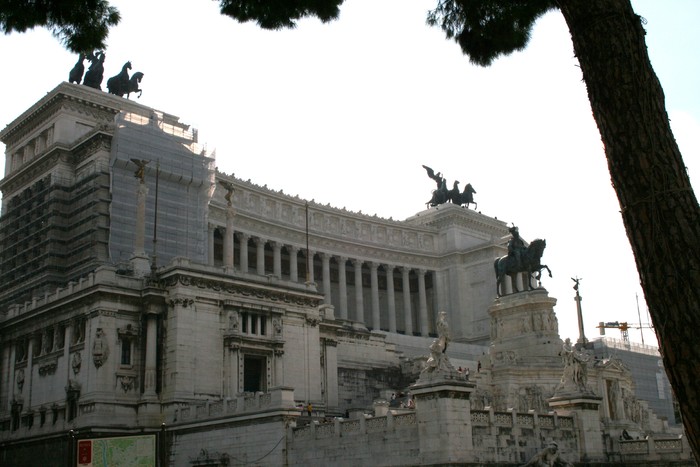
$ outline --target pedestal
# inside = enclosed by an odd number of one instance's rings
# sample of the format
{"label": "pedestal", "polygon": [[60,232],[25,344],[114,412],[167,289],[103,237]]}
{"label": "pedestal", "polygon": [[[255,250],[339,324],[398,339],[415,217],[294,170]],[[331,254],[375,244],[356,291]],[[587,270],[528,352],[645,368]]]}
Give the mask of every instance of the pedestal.
{"label": "pedestal", "polygon": [[470,395],[475,390],[475,384],[457,380],[431,378],[430,382],[420,382],[410,387],[416,404],[416,417],[419,433],[420,460],[434,464],[468,462],[473,455]]}
{"label": "pedestal", "polygon": [[601,425],[599,411],[599,407],[602,401],[601,397],[588,394],[577,395],[555,396],[548,401],[551,408],[559,414],[564,414],[577,413],[577,422],[579,430],[579,458],[581,462],[593,462],[606,460],[604,445],[602,435],[603,431]]}

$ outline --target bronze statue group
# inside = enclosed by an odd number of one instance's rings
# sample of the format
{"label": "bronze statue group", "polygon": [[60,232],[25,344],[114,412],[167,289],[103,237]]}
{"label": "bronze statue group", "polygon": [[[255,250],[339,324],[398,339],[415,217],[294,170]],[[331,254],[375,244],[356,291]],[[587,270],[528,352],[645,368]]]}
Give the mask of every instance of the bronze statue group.
{"label": "bronze statue group", "polygon": [[[69,83],[81,84],[81,79],[83,85],[102,91],[101,85],[102,85],[104,70],[104,63],[106,56],[104,51],[91,52],[87,53],[80,53],[78,60],[69,74]],[[129,61],[124,64],[120,73],[108,79],[107,84],[108,92],[115,95],[122,97],[126,94],[128,100],[130,93],[139,93],[138,97],[140,97],[142,92],[139,85],[144,75],[142,72],[136,72],[130,77],[128,72],[132,67],[131,62]],[[86,73],[84,62],[87,59],[90,63],[89,67]]]}
{"label": "bronze statue group", "polygon": [[[530,282],[533,273],[537,282],[541,278],[541,269],[546,269],[552,278],[551,272],[547,265],[541,264],[541,258],[547,242],[543,239],[535,239],[529,245],[521,238],[517,226],[512,226],[509,230],[511,237],[508,243],[508,254],[495,260],[494,267],[497,280],[496,286],[498,298],[505,294],[505,276],[510,276],[513,292],[519,292],[517,285],[516,276],[520,273],[528,273],[527,283],[523,285],[526,291],[538,287]],[[467,184],[462,192],[459,191],[459,181],[455,181],[452,189],[447,189],[446,180],[440,172],[436,172],[430,167],[423,165],[429,177],[436,182],[437,188],[433,190],[431,199],[426,203],[426,207],[436,207],[442,204],[450,202],[457,205],[469,207],[469,204],[474,204],[476,209],[476,203],[473,199],[473,194],[476,193],[471,184]]]}
{"label": "bronze statue group", "polygon": [[437,189],[433,191],[431,200],[426,203],[426,206],[433,207],[449,202],[462,206],[463,204],[468,208],[469,204],[474,204],[476,209],[477,203],[473,200],[473,196],[476,192],[470,183],[467,184],[462,192],[459,191],[459,181],[454,181],[452,189],[447,189],[446,180],[440,172],[436,173],[430,167],[423,165],[427,172],[429,177],[435,181],[437,185]]}

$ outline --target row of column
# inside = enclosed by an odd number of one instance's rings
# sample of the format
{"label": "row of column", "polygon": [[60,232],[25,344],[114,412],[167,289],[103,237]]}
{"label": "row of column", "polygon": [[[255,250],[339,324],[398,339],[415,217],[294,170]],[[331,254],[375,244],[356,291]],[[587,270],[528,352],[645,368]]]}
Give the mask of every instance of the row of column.
{"label": "row of column", "polygon": [[[383,264],[387,277],[387,296],[385,305],[388,315],[388,327],[390,332],[397,332],[397,317],[394,284],[394,270],[398,268],[401,272],[403,295],[404,334],[410,335],[414,334],[413,323],[413,313],[411,305],[409,277],[412,268]],[[348,320],[348,300],[346,262],[350,258],[319,252],[322,263],[322,287],[325,303],[332,305],[330,269],[330,260],[334,255],[339,260],[339,307],[337,316],[341,319]],[[426,270],[420,269],[416,271],[418,278],[418,330],[421,335],[429,336],[429,323],[426,290]],[[368,261],[371,283],[371,327],[376,330],[380,330],[380,304],[378,270],[380,263]],[[364,296],[362,284],[362,267],[365,262],[358,259],[352,259],[355,282],[355,321],[365,323],[365,315]],[[227,216],[227,225],[223,237],[223,253],[224,267],[234,269],[234,257],[233,216]],[[258,274],[265,275],[265,246],[269,241],[259,237],[252,237],[256,247],[256,270]],[[249,271],[248,256],[248,247],[251,236],[237,231],[240,242],[240,271]],[[282,242],[270,241],[273,253],[273,275],[282,278]],[[293,245],[286,245],[290,258],[290,281],[298,282],[298,265],[296,260],[300,248]],[[214,229],[210,228],[209,257],[210,263],[214,265]],[[315,282],[313,263],[307,269],[307,282]],[[316,253],[311,251],[312,262]]]}

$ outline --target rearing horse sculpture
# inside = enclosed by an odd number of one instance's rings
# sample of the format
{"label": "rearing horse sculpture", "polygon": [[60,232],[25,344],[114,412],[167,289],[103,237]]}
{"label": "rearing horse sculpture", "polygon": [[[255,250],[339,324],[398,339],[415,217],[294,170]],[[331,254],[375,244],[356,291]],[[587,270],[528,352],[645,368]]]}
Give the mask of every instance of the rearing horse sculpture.
{"label": "rearing horse sculpture", "polygon": [[498,297],[502,296],[502,290],[505,276],[510,276],[514,292],[519,292],[516,283],[515,278],[518,273],[526,273],[528,276],[527,290],[531,290],[534,288],[531,282],[532,274],[536,272],[536,280],[540,279],[542,269],[547,269],[550,277],[552,277],[551,270],[540,262],[546,243],[545,239],[535,239],[520,256],[520,264],[516,264],[517,260],[515,256],[507,255],[499,258],[495,260],[494,267],[497,280],[496,286]]}
{"label": "rearing horse sculpture", "polygon": [[129,86],[129,79],[128,70],[132,68],[131,62],[129,61],[124,64],[120,73],[108,79],[107,86],[109,93],[117,95],[121,97],[126,93]]}

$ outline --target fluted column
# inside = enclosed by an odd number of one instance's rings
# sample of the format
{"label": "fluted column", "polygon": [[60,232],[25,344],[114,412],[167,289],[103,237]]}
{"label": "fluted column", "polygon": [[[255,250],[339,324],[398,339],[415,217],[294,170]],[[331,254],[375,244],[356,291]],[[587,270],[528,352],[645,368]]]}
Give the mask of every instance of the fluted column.
{"label": "fluted column", "polygon": [[322,265],[322,274],[324,297],[324,303],[331,304],[331,290],[330,267],[330,263],[331,255],[327,253],[321,253]]}
{"label": "fluted column", "polygon": [[273,273],[276,278],[281,278],[282,274],[281,259],[281,254],[282,244],[276,241],[272,242],[273,254]]}
{"label": "fluted column", "polygon": [[372,317],[372,326],[373,330],[377,331],[381,329],[380,311],[379,304],[378,270],[378,264],[374,262],[370,263],[371,283],[371,295]]}
{"label": "fluted column", "polygon": [[248,265],[248,243],[250,238],[248,234],[239,234],[240,246],[240,270],[244,273],[248,273],[249,266]]}
{"label": "fluted column", "polygon": [[387,280],[387,302],[389,329],[390,332],[395,333],[397,332],[396,319],[395,298],[394,281],[393,277],[394,266],[386,264],[385,268]]}
{"label": "fluted column", "polygon": [[403,296],[404,318],[404,328],[406,335],[413,335],[413,328],[411,310],[410,283],[409,276],[410,268],[402,267],[401,270],[402,274]]}
{"label": "fluted column", "polygon": [[223,248],[224,250],[224,267],[231,268],[232,270],[234,263],[234,221],[235,211],[231,205],[229,205],[226,212],[226,228],[224,236]]}
{"label": "fluted column", "polygon": [[266,240],[259,237],[255,239],[256,247],[256,273],[259,275],[265,275],[265,248]]}
{"label": "fluted column", "polygon": [[364,323],[364,315],[363,296],[362,273],[362,266],[363,262],[359,260],[353,260],[355,279],[356,312],[355,320],[359,322]]}
{"label": "fluted column", "polygon": [[348,318],[347,286],[346,268],[347,257],[340,257],[338,261],[339,273],[339,304],[340,308],[339,313],[339,318],[347,320]]}
{"label": "fluted column", "polygon": [[298,253],[299,249],[295,246],[291,246],[287,248],[289,252],[290,270],[290,281],[294,282],[298,282]]}
{"label": "fluted column", "polygon": [[429,336],[429,327],[426,296],[425,282],[425,278],[426,270],[422,269],[418,271],[419,304],[419,317],[420,331],[422,336]]}

